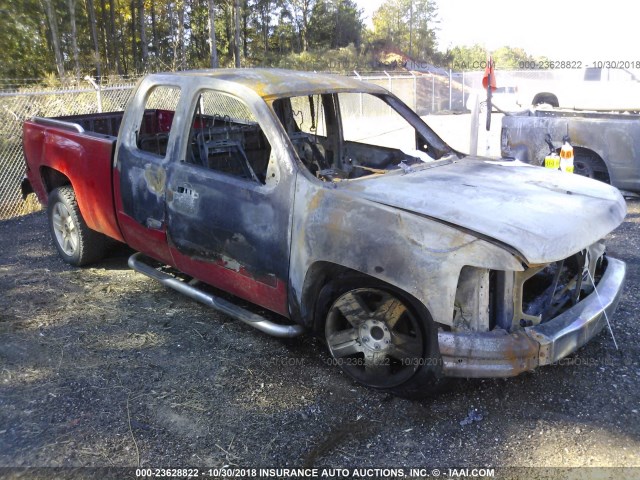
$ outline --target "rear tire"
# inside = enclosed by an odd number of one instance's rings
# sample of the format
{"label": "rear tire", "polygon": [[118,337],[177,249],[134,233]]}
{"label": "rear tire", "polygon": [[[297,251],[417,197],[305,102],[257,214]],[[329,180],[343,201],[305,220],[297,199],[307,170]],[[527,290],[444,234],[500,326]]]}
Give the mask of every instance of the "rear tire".
{"label": "rear tire", "polygon": [[415,300],[396,288],[371,278],[360,275],[350,275],[335,280],[324,286],[319,294],[316,312],[323,324],[324,337],[334,361],[346,374],[365,386],[406,398],[423,398],[441,391],[446,382],[443,378],[435,325],[424,308],[420,308]]}
{"label": "rear tire", "polygon": [[595,154],[589,151],[575,149],[574,154],[574,174],[576,174],[601,181],[610,184],[610,177],[606,166],[602,160]]}
{"label": "rear tire", "polygon": [[78,207],[74,191],[71,186],[63,186],[55,189],[50,193],[47,210],[52,240],[58,252],[64,261],[75,266],[82,266],[99,260],[104,256],[107,245],[107,237],[89,228],[86,224]]}
{"label": "rear tire", "polygon": [[554,108],[559,108],[559,103],[558,99],[555,95],[548,93],[544,94],[537,94],[533,99],[531,104],[535,107],[539,107],[544,105],[548,105]]}

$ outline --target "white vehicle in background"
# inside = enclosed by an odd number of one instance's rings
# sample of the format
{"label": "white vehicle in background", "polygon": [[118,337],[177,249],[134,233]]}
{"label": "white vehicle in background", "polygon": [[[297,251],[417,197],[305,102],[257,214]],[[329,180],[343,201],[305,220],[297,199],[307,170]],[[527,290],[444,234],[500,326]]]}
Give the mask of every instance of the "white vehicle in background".
{"label": "white vehicle in background", "polygon": [[581,75],[573,80],[570,76],[564,80],[522,80],[519,84],[518,104],[523,107],[544,105],[579,110],[610,111],[640,111],[640,82],[638,74],[626,69],[616,68],[588,68],[575,71]]}
{"label": "white vehicle in background", "polygon": [[[500,112],[509,112],[522,110],[522,107],[518,103],[518,87],[514,85],[509,86],[498,86],[492,94],[492,110]],[[466,101],[466,108],[471,111],[473,111],[474,95],[478,96],[480,112],[485,112],[487,103],[487,92],[483,89],[476,89],[471,92]]]}

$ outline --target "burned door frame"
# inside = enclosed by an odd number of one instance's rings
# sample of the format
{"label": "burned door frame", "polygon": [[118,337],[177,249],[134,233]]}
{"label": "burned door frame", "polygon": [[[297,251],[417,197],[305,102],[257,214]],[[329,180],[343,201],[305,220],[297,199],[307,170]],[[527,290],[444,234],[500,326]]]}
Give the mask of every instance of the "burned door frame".
{"label": "burned door frame", "polygon": [[[171,264],[172,258],[167,244],[165,210],[165,195],[166,167],[175,156],[176,149],[179,144],[180,130],[180,110],[186,94],[184,86],[173,79],[154,81],[145,79],[140,84],[127,109],[134,114],[125,115],[116,146],[113,183],[115,203],[122,232],[127,243],[134,249],[147,251],[157,259]],[[147,101],[154,88],[164,88],[178,89],[179,96],[167,142],[165,155],[163,156],[142,150],[138,146],[138,134],[144,118]]]}
{"label": "burned door frame", "polygon": [[[211,85],[206,85],[189,92],[190,104],[185,114],[180,153],[167,167],[166,209],[168,242],[176,265],[180,270],[207,283],[288,317],[287,293],[293,201],[296,179],[295,172],[273,124],[273,116],[265,102],[253,93],[254,99],[246,92],[236,93]],[[271,149],[265,184],[258,181],[255,176],[245,179],[189,161],[193,141],[191,129],[201,93],[212,92],[232,97],[244,104],[253,115]]]}

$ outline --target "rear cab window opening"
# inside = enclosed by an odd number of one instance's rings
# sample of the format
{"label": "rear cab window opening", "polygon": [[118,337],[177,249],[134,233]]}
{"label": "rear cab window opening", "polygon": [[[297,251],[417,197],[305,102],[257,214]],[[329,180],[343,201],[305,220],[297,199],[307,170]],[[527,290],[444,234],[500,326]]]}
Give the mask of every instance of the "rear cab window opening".
{"label": "rear cab window opening", "polygon": [[245,103],[231,95],[211,90],[204,90],[199,93],[191,125],[186,161],[224,174],[264,184],[271,153],[271,147],[256,118]]}
{"label": "rear cab window opening", "polygon": [[136,136],[136,146],[139,150],[153,154],[162,157],[166,155],[168,142],[172,127],[176,109],[180,98],[180,88],[173,86],[165,86],[161,85],[150,88],[145,101],[144,114],[139,125]]}

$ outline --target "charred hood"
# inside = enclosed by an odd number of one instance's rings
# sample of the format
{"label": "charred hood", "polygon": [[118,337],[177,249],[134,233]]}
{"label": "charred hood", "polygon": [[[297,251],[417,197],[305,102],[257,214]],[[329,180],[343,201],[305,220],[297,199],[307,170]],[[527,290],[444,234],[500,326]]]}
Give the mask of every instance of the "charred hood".
{"label": "charred hood", "polygon": [[507,161],[501,162],[477,158],[467,158],[448,163],[418,166],[412,173],[394,173],[343,183],[344,188],[357,195],[372,201],[451,224],[495,240],[518,251],[529,264],[547,263],[568,257],[607,235],[623,221],[626,213],[626,204],[618,190],[606,184],[578,176],[531,166],[519,162]]}

